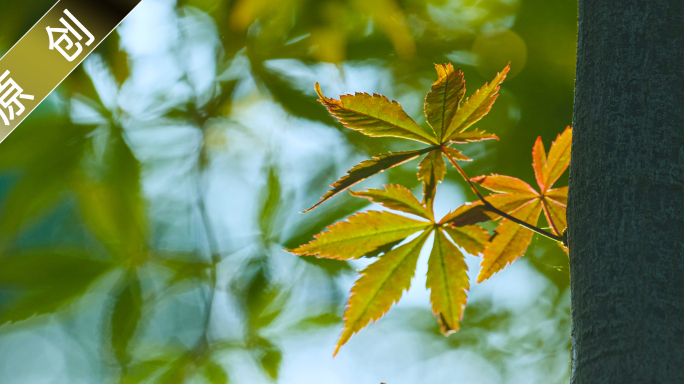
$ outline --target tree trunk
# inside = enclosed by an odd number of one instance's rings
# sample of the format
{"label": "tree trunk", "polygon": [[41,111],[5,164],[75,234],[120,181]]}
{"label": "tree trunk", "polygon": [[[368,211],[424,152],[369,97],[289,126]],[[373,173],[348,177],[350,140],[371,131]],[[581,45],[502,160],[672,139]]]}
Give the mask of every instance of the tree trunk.
{"label": "tree trunk", "polygon": [[572,155],[569,188],[568,216],[572,304],[572,384],[601,383],[684,383],[684,0],[579,0],[579,27]]}

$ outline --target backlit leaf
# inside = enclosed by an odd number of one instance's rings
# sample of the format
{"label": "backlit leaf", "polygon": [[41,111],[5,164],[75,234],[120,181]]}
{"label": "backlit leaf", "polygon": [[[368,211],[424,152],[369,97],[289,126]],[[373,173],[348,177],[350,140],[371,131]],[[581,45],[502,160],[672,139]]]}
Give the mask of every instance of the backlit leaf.
{"label": "backlit leaf", "polygon": [[315,236],[316,239],[309,243],[288,251],[298,255],[315,255],[319,257],[346,260],[360,257],[384,245],[407,237],[429,226],[429,222],[419,221],[389,212],[369,211],[351,216],[347,221],[342,221],[328,227],[328,231],[322,232]]}
{"label": "backlit leaf", "polygon": [[458,161],[472,161],[472,159],[467,157],[460,152],[460,151],[453,148],[448,147],[444,147],[444,151],[451,157],[455,160]]}
{"label": "backlit leaf", "polygon": [[548,154],[548,157],[544,173],[545,184],[546,188],[550,188],[566,169],[569,165],[572,137],[572,128],[568,126],[562,134],[558,135],[557,139],[553,142]]}
{"label": "backlit leaf", "polygon": [[480,119],[489,112],[498,95],[500,83],[504,80],[510,68],[509,64],[494,78],[490,84],[486,84],[463,102],[452,120],[443,137],[443,142],[452,140],[452,136],[464,131]]}
{"label": "backlit leaf", "polygon": [[479,201],[476,202],[464,204],[455,210],[449,213],[442,218],[439,223],[442,224],[448,223],[454,226],[460,226],[471,225],[491,220],[497,216],[492,213],[485,211],[483,204]]}
{"label": "backlit leaf", "polygon": [[428,268],[426,286],[429,290],[433,313],[440,318],[441,331],[445,336],[458,330],[460,326],[459,322],[463,314],[463,310],[467,300],[467,292],[469,288],[468,269],[463,255],[458,248],[449,241],[442,231],[439,229],[435,231],[434,243],[428,263]]}
{"label": "backlit leaf", "polygon": [[545,197],[543,200],[544,203],[543,208],[547,220],[552,227],[555,233],[560,236],[567,227],[566,210],[566,205],[552,199]]}
{"label": "backlit leaf", "polygon": [[485,140],[499,140],[499,138],[494,134],[483,131],[477,130],[468,131],[453,134],[448,141],[455,143],[463,144],[471,142],[477,142]]}
{"label": "backlit leaf", "polygon": [[431,151],[423,160],[419,165],[418,179],[423,182],[423,202],[431,212],[438,183],[442,181],[447,171],[445,162],[440,151]]}
{"label": "backlit leaf", "polygon": [[309,212],[330,198],[359,182],[369,177],[388,169],[414,159],[424,153],[434,149],[430,147],[420,150],[395,152],[384,154],[374,157],[372,159],[363,161],[349,170],[347,174],[331,185],[332,189],[323,196],[319,202],[304,212]]}
{"label": "backlit leaf", "polygon": [[540,195],[533,188],[523,181],[513,177],[493,174],[489,176],[480,176],[471,178],[471,180],[492,191],[497,192],[516,194],[524,194],[532,196],[536,196]]}
{"label": "backlit leaf", "polygon": [[[481,265],[481,270],[478,276],[477,282],[479,283],[487,279],[523,254],[531,241],[534,232],[507,219],[503,219],[496,230],[496,235],[489,244],[485,248]],[[536,199],[518,210],[513,216],[532,225],[536,225],[542,208],[541,199]]]}
{"label": "backlit leaf", "polygon": [[432,84],[431,89],[425,99],[424,110],[428,122],[433,129],[439,142],[445,133],[458,108],[460,102],[464,96],[465,92],[465,82],[463,74],[460,70],[454,71],[453,64],[434,64],[438,75],[437,80]]}
{"label": "backlit leaf", "polygon": [[371,137],[396,137],[410,139],[429,144],[437,144],[437,141],[426,132],[410,117],[404,111],[399,103],[379,94],[356,93],[352,95],[341,95],[339,100],[329,98],[323,95],[320,89],[319,83],[315,83],[315,88],[321,102],[328,110],[334,116],[345,126],[351,129],[357,130]]}
{"label": "backlit leaf", "polygon": [[544,170],[547,162],[545,150],[540,135],[535,142],[532,153],[533,159],[533,163],[532,163],[536,179],[541,191],[546,190],[545,185]]}
{"label": "backlit leaf", "polygon": [[353,196],[368,198],[370,201],[381,204],[388,208],[420,216],[429,220],[433,219],[431,213],[416,198],[407,188],[401,185],[393,184],[385,185],[385,190],[379,189],[367,189],[366,191],[350,192]]}
{"label": "backlit leaf", "polygon": [[568,186],[560,188],[548,190],[545,194],[545,197],[547,197],[556,201],[562,204],[563,205],[567,205],[568,193]]}
{"label": "backlit leaf", "polygon": [[375,321],[384,315],[394,303],[400,299],[404,291],[409,289],[411,280],[414,274],[420,252],[431,231],[427,230],[414,240],[389,252],[381,257],[377,261],[365,268],[351,290],[351,296],[348,302],[344,317],[344,327],[333,356],[337,354],[341,346],[345,344],[353,334],[357,333],[371,321]]}
{"label": "backlit leaf", "polygon": [[491,237],[488,231],[481,227],[476,225],[470,225],[468,226],[462,226],[458,227],[452,226],[448,226],[443,228],[449,235],[454,242],[465,249],[469,254],[476,255],[482,252],[487,242]]}

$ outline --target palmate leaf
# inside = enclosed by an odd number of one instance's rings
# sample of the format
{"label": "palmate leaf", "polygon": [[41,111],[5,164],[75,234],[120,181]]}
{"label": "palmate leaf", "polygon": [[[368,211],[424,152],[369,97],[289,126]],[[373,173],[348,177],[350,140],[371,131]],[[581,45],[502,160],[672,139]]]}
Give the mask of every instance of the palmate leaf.
{"label": "palmate leaf", "polygon": [[[534,232],[518,224],[507,219],[503,219],[496,230],[496,234],[493,239],[485,248],[481,265],[481,270],[476,281],[479,283],[487,279],[523,254],[531,241]],[[513,216],[532,225],[536,225],[538,219],[542,208],[542,204],[540,199],[535,199],[516,211]]]}
{"label": "palmate leaf", "polygon": [[377,189],[368,189],[365,191],[350,191],[350,194],[356,197],[363,197],[368,199],[373,202],[381,204],[388,208],[404,212],[420,216],[428,220],[432,220],[432,213],[422,204],[415,197],[407,188],[401,185],[392,184],[390,185],[385,185],[385,190]]}
{"label": "palmate leaf", "polygon": [[467,292],[469,288],[468,269],[463,255],[457,247],[449,241],[440,228],[435,231],[434,243],[428,264],[426,288],[430,289],[430,296],[433,313],[440,318],[441,331],[445,336],[459,330],[459,325],[467,299]]}
{"label": "palmate leaf", "polygon": [[442,138],[441,142],[447,142],[452,140],[455,135],[463,132],[473,124],[478,121],[489,112],[497,97],[500,84],[505,78],[510,68],[509,64],[493,79],[491,83],[485,85],[477,91],[461,104]]}
{"label": "palmate leaf", "polygon": [[351,216],[348,221],[341,221],[327,228],[329,230],[316,235],[314,240],[309,243],[287,251],[299,255],[314,255],[318,257],[345,260],[358,258],[370,253],[387,244],[401,240],[431,225],[431,222],[419,221],[389,212],[368,211]]}
{"label": "palmate leaf", "polygon": [[371,137],[395,137],[413,140],[428,144],[438,144],[436,139],[423,130],[413,119],[406,114],[399,103],[379,94],[355,93],[355,95],[341,95],[339,100],[329,98],[323,95],[320,89],[319,83],[315,83],[315,88],[321,102],[328,110],[334,116],[345,126],[351,129],[357,130]]}
{"label": "palmate leaf", "polygon": [[380,155],[368,160],[363,161],[349,170],[347,174],[331,185],[332,189],[322,196],[321,200],[310,208],[304,211],[304,213],[311,211],[332,197],[359,182],[378,173],[416,158],[421,155],[434,149],[434,147],[430,147],[418,150],[395,152]]}
{"label": "palmate leaf", "polygon": [[408,290],[414,273],[420,252],[431,230],[426,230],[414,240],[387,253],[363,270],[360,277],[354,284],[344,317],[344,326],[343,331],[338,341],[333,356],[337,354],[341,346],[347,342],[351,336],[363,328],[371,321],[375,321],[381,317],[390,309],[391,305],[400,299],[404,290]]}
{"label": "palmate leaf", "polygon": [[465,82],[463,74],[460,70],[454,71],[453,64],[434,64],[438,75],[437,80],[432,84],[431,89],[425,99],[424,109],[427,121],[434,131],[437,139],[440,142],[453,118],[465,93]]}

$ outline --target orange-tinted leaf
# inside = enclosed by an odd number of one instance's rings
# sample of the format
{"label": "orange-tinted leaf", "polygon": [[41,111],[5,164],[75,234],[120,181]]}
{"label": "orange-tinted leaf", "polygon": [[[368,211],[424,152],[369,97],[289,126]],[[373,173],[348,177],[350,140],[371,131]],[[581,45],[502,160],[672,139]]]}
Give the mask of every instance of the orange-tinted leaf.
{"label": "orange-tinted leaf", "polygon": [[430,91],[425,98],[424,110],[428,122],[433,129],[439,142],[440,142],[456,112],[459,104],[465,93],[465,83],[463,73],[459,70],[455,72],[451,63],[446,64],[434,64],[438,75],[437,80],[433,83]]}
{"label": "orange-tinted leaf", "polygon": [[[507,219],[503,219],[497,228],[495,237],[485,248],[481,265],[482,268],[478,276],[477,283],[481,282],[487,279],[523,254],[531,241],[534,232]],[[513,216],[535,226],[542,209],[541,199],[536,199],[519,209]]]}
{"label": "orange-tinted leaf", "polygon": [[350,192],[353,196],[366,198],[373,202],[381,204],[388,208],[420,216],[432,221],[432,215],[425,206],[420,203],[416,198],[405,186],[392,184],[390,185],[385,185],[386,190],[376,189],[367,189],[366,191]]}
{"label": "orange-tinted leaf", "polygon": [[428,208],[428,210],[432,211],[432,206],[436,192],[437,184],[442,181],[447,171],[441,152],[437,151],[431,151],[423,160],[419,165],[418,179],[423,182],[423,202]]}
{"label": "orange-tinted leaf", "polygon": [[353,334],[357,333],[371,321],[375,321],[381,317],[390,309],[391,305],[400,299],[404,290],[408,289],[415,270],[420,251],[431,231],[427,230],[414,240],[387,253],[361,272],[361,276],[354,284],[344,317],[344,327],[333,356],[337,354],[341,346],[345,344]]}
{"label": "orange-tinted leaf", "polygon": [[439,223],[442,224],[448,223],[456,227],[476,224],[494,219],[498,215],[485,211],[484,207],[480,201],[472,203],[467,203],[461,206],[454,211],[449,213],[442,218]]}
{"label": "orange-tinted leaf", "polygon": [[543,208],[547,220],[552,227],[555,233],[560,236],[567,227],[566,210],[566,205],[556,201],[550,198],[544,197],[543,200],[544,204]]}
{"label": "orange-tinted leaf", "polygon": [[430,222],[419,221],[389,212],[367,211],[349,217],[349,221],[342,221],[330,226],[327,231],[322,232],[315,236],[314,241],[288,251],[298,255],[315,255],[319,257],[345,260],[357,258],[374,251],[383,245],[401,240],[429,226]]}
{"label": "orange-tinted leaf", "polygon": [[321,102],[328,110],[334,116],[345,126],[351,129],[357,130],[371,137],[396,137],[410,139],[429,144],[437,144],[437,141],[426,132],[410,117],[404,111],[399,103],[379,94],[355,93],[355,95],[341,95],[339,100],[328,98],[321,93],[319,83],[315,83],[315,88]]}
{"label": "orange-tinted leaf", "polygon": [[465,249],[469,254],[476,255],[482,252],[486,244],[491,237],[488,231],[481,227],[476,225],[471,225],[467,226],[463,226],[459,227],[449,226],[443,228],[449,235],[454,242]]}
{"label": "orange-tinted leaf", "polygon": [[486,140],[498,140],[499,138],[494,134],[483,131],[477,130],[470,131],[453,134],[450,138],[450,142],[463,144],[470,142],[476,142]]}
{"label": "orange-tinted leaf", "polygon": [[557,139],[553,142],[548,154],[548,157],[544,174],[546,188],[550,188],[561,175],[569,165],[572,139],[572,128],[568,126],[562,134],[558,135]]}
{"label": "orange-tinted leaf", "polygon": [[484,176],[486,175],[471,178],[471,180],[492,191],[505,193],[527,195],[531,197],[539,195],[533,188],[523,181],[513,177],[493,174],[489,176]]}
{"label": "orange-tinted leaf", "polygon": [[562,188],[552,189],[548,190],[545,194],[545,196],[550,198],[562,204],[563,205],[567,205],[568,188],[567,186]]}
{"label": "orange-tinted leaf", "polygon": [[541,137],[538,137],[533,147],[532,156],[533,154],[533,167],[535,175],[536,180],[539,186],[541,191],[545,191],[545,186],[544,171],[547,162],[545,150],[542,142]]}
{"label": "orange-tinted leaf", "polygon": [[455,160],[458,161],[472,161],[472,159],[462,154],[460,151],[453,148],[448,147],[444,147],[444,151]]}
{"label": "orange-tinted leaf", "polygon": [[443,137],[443,142],[450,141],[454,135],[464,131],[487,114],[498,96],[499,87],[500,83],[504,80],[510,68],[509,64],[494,78],[490,84],[485,84],[482,88],[478,90],[466,100],[460,106]]}
{"label": "orange-tinted leaf", "polygon": [[463,314],[463,310],[467,300],[467,291],[469,287],[468,270],[463,255],[458,248],[451,243],[440,229],[435,231],[434,243],[428,264],[426,288],[430,289],[430,296],[433,313],[440,318],[441,331],[444,335],[448,335],[458,330],[460,326],[459,322]]}
{"label": "orange-tinted leaf", "polygon": [[346,175],[341,178],[331,185],[332,189],[322,196],[320,201],[310,208],[304,211],[304,213],[309,212],[332,197],[357,183],[369,177],[388,169],[414,159],[424,153],[433,150],[432,146],[421,150],[410,151],[394,152],[380,155],[368,160],[363,161],[348,171]]}

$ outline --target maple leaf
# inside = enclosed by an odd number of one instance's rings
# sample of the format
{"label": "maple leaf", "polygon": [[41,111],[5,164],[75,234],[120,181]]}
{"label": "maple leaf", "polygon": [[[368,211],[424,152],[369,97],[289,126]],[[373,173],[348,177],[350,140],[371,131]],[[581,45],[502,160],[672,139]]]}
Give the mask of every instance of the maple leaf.
{"label": "maple leaf", "polygon": [[350,194],[356,197],[363,197],[368,199],[373,202],[381,204],[388,208],[401,211],[419,216],[432,221],[433,219],[432,212],[417,200],[415,196],[405,187],[401,185],[384,185],[385,190],[377,189],[368,189],[365,191],[350,191]]}
{"label": "maple leaf", "polygon": [[371,137],[394,137],[410,139],[428,144],[437,144],[436,139],[423,130],[413,119],[406,114],[399,103],[380,94],[356,93],[352,95],[341,95],[339,100],[329,98],[323,95],[320,89],[319,83],[315,83],[315,88],[321,102],[335,118],[346,127],[359,131]]}
{"label": "maple leaf", "polygon": [[346,175],[341,178],[331,185],[332,189],[322,196],[321,200],[310,208],[304,211],[304,213],[311,211],[332,197],[359,182],[369,177],[388,169],[414,159],[423,154],[432,150],[432,146],[420,150],[396,152],[384,154],[376,156],[369,160],[365,160],[360,163],[349,170]]}
{"label": "maple leaf", "polygon": [[339,222],[328,227],[328,230],[315,235],[315,240],[294,249],[288,251],[297,255],[315,255],[320,258],[327,258],[343,260],[355,259],[370,253],[387,244],[400,241],[417,232],[431,226],[430,222],[416,220],[389,212],[368,211],[353,215],[346,221]]}
{"label": "maple leaf", "polygon": [[[535,176],[541,192],[537,192],[528,184],[516,178],[501,175],[479,176],[470,179],[491,191],[500,193],[486,197],[486,201],[496,208],[535,227],[542,210],[555,234],[561,236],[567,225],[566,218],[567,188],[549,189],[568,167],[570,159],[570,147],[572,135],[572,127],[567,127],[565,131],[553,142],[547,159],[541,138],[537,139],[533,148],[533,165]],[[484,281],[522,255],[531,241],[533,232],[504,217],[496,230],[496,235],[484,250],[482,268],[478,277],[478,282]],[[487,212],[482,202],[464,206],[445,216],[440,222],[450,224],[481,222],[484,217],[499,218],[495,213]]]}
{"label": "maple leaf", "polygon": [[435,232],[434,243],[428,263],[428,268],[426,284],[426,288],[430,289],[430,297],[433,313],[440,319],[441,333],[448,335],[458,330],[459,325],[467,299],[467,291],[469,287],[468,270],[463,255],[459,249],[447,239],[440,227]]}
{"label": "maple leaf", "polygon": [[476,130],[464,132],[469,127],[488,113],[497,96],[500,84],[504,79],[509,68],[508,66],[497,75],[490,85],[486,85],[461,104],[465,91],[465,83],[461,70],[455,71],[451,63],[435,65],[438,75],[425,99],[424,110],[431,129],[435,136],[422,129],[402,108],[400,104],[380,94],[356,93],[352,95],[341,95],[339,100],[324,96],[318,82],[314,85],[320,101],[336,119],[346,127],[353,129],[372,137],[394,137],[414,140],[431,146],[420,150],[385,154],[363,162],[351,169],[347,174],[331,185],[332,189],[323,196],[320,201],[304,212],[309,212],[333,196],[368,177],[427,153],[420,165],[419,177],[424,185],[424,203],[431,208],[436,186],[441,181],[446,170],[443,158],[432,152],[440,152],[446,155],[451,155],[454,160],[469,161],[461,152],[447,146],[452,143],[463,144],[485,140],[498,139],[495,135]]}
{"label": "maple leaf", "polygon": [[346,343],[352,336],[372,321],[376,321],[386,313],[394,303],[400,299],[404,290],[408,290],[413,277],[420,252],[431,230],[426,230],[422,234],[412,241],[388,252],[363,270],[360,277],[355,283],[351,290],[351,296],[347,304],[347,308],[344,315],[344,324],[342,333],[337,343],[333,356],[339,352],[340,347]]}

